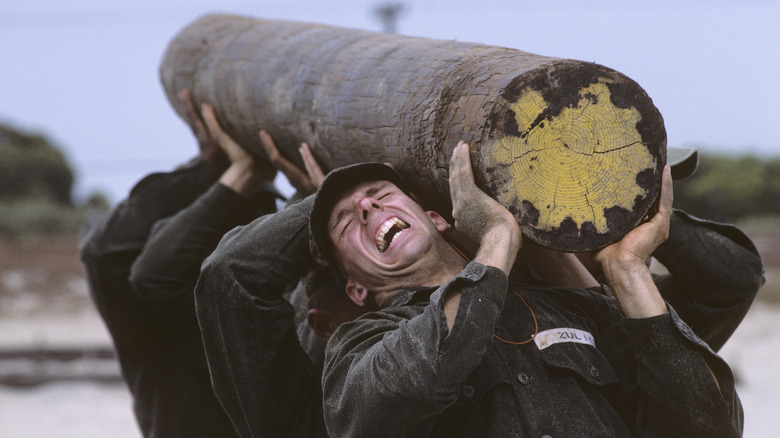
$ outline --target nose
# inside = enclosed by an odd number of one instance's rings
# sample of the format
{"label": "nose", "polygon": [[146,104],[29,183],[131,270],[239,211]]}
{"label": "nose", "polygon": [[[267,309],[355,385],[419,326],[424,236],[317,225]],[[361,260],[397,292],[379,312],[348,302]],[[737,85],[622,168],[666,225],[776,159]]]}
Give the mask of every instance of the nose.
{"label": "nose", "polygon": [[380,211],[384,209],[379,201],[371,197],[364,197],[359,201],[358,206],[358,213],[359,219],[362,223],[366,223],[369,216],[370,211],[375,210]]}

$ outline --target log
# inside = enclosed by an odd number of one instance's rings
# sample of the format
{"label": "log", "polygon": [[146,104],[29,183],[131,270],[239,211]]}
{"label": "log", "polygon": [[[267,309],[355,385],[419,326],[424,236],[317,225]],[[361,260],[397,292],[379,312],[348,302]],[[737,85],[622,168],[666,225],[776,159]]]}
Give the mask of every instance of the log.
{"label": "log", "polygon": [[642,87],[619,72],[594,63],[537,55],[516,50],[479,44],[411,37],[322,25],[227,15],[206,15],[187,26],[172,39],[161,62],[160,73],[165,92],[179,115],[185,114],[176,96],[181,89],[190,88],[195,104],[212,103],[226,131],[257,157],[265,157],[257,135],[259,129],[268,129],[284,155],[304,168],[296,150],[301,142],[308,142],[324,170],[362,161],[392,162],[425,205],[446,215],[451,209],[447,177],[450,154],[459,140],[470,142],[476,183],[513,213],[526,236],[545,246],[564,251],[588,251],[619,240],[648,214],[659,193],[662,169],[666,160],[666,136],[662,117]]}

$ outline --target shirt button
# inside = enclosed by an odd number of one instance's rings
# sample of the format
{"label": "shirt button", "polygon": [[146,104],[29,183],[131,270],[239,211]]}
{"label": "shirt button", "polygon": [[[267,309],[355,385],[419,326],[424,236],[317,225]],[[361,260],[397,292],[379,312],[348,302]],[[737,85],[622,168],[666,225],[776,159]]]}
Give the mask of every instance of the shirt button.
{"label": "shirt button", "polygon": [[462,392],[464,397],[468,399],[470,399],[474,397],[475,393],[475,391],[473,387],[469,385],[464,385],[462,388]]}
{"label": "shirt button", "polygon": [[554,438],[550,435],[544,435],[540,438]]}
{"label": "shirt button", "polygon": [[517,376],[518,381],[522,384],[525,385],[529,384],[531,381],[531,376],[525,373],[521,372]]}
{"label": "shirt button", "polygon": [[589,371],[590,371],[591,376],[596,380],[600,380],[600,373],[599,369],[594,366],[591,366]]}

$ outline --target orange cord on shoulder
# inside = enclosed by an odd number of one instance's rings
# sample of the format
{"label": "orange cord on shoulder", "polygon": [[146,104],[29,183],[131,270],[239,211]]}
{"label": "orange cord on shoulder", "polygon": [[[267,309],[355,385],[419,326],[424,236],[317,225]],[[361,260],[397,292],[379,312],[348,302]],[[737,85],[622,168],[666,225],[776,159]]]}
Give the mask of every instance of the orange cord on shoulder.
{"label": "orange cord on shoulder", "polygon": [[539,328],[538,323],[536,316],[534,312],[530,306],[519,293],[511,289],[510,291],[519,298],[523,302],[530,312],[532,316],[534,323],[535,328],[533,333],[530,338],[524,341],[509,341],[502,338],[495,334],[492,336],[502,342],[513,345],[520,345],[529,343],[534,340],[538,333]]}
{"label": "orange cord on shoulder", "polygon": [[[512,345],[521,345],[529,343],[535,339],[538,334],[539,328],[537,319],[535,314],[533,310],[523,297],[518,293],[512,289],[509,290],[520,299],[528,309],[530,312],[535,326],[534,331],[530,338],[524,341],[512,341],[506,340],[500,337],[494,333],[493,337],[502,342]],[[471,259],[464,254],[454,243],[447,241],[464,259],[471,261]]]}

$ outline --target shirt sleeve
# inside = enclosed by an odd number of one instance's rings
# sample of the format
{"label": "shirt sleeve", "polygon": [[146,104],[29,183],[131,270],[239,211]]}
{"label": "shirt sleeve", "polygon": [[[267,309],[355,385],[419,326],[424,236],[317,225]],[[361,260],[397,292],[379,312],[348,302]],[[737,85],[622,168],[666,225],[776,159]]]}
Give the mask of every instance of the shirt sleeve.
{"label": "shirt sleeve", "polygon": [[324,436],[321,399],[320,374],[303,351],[296,335],[293,307],[282,296],[285,290],[296,283],[312,264],[309,248],[308,218],[312,197],[274,213],[265,216],[227,233],[204,263],[195,290],[195,304],[215,394],[241,436]]}
{"label": "shirt sleeve", "polygon": [[204,259],[212,252],[223,235],[237,224],[236,219],[247,201],[230,189],[220,184],[215,184],[190,205],[171,217],[158,221],[155,225],[141,253],[132,266],[130,278],[131,284],[138,296],[167,321],[180,329],[199,337],[194,307],[193,291]]}
{"label": "shirt sleeve", "polygon": [[672,216],[669,237],[653,254],[668,270],[669,274],[656,278],[656,283],[662,295],[693,330],[699,336],[716,351],[722,347],[743,319],[760,288],[764,284],[763,265],[757,249],[748,237],[736,227],[698,219],[677,209]]}
{"label": "shirt sleeve", "polygon": [[136,357],[151,337],[159,336],[161,322],[133,290],[128,280],[132,264],[142,250],[154,223],[163,218],[171,216],[188,205],[205,192],[218,176],[207,162],[199,161],[170,172],[153,173],[143,178],[132,190],[128,198],[118,204],[87,233],[79,249],[93,300],[111,334],[117,349],[126,360],[130,357]]}
{"label": "shirt sleeve", "polygon": [[637,378],[640,394],[639,407],[637,411],[638,430],[651,431],[655,436],[718,437],[741,437],[743,422],[742,407],[736,392],[734,378],[728,365],[700,340],[671,308],[669,313],[646,319],[626,319],[626,326],[638,365]]}
{"label": "shirt sleeve", "polygon": [[[438,416],[457,399],[460,386],[482,359],[491,341],[494,328],[501,314],[507,290],[507,277],[501,270],[472,262],[457,276],[431,294],[429,304],[389,307],[340,326],[328,343],[323,381],[326,422],[331,436],[423,436],[432,429]],[[455,291],[462,293],[453,329],[448,333],[443,307],[444,298]]]}

